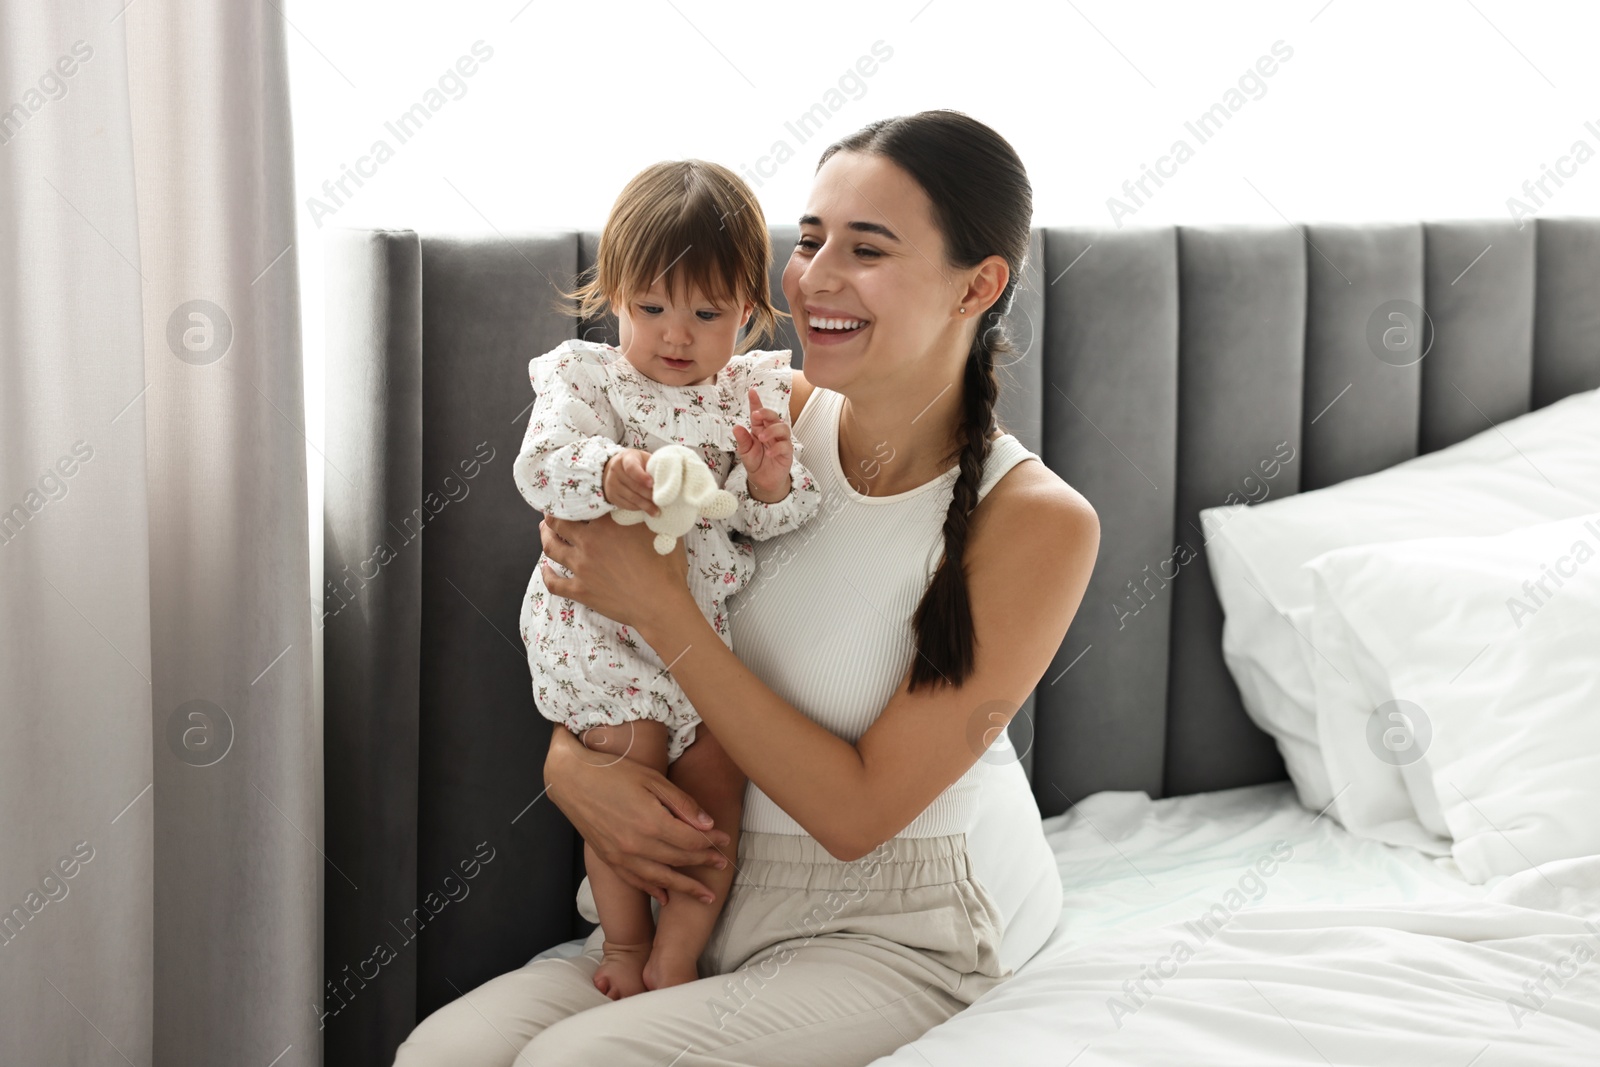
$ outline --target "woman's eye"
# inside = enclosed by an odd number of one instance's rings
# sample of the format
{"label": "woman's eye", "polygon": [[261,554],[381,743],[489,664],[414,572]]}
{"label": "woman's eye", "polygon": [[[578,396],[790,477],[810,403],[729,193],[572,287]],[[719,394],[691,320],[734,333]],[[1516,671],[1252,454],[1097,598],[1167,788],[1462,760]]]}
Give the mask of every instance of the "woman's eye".
{"label": "woman's eye", "polygon": [[[796,242],[796,250],[810,254],[814,254],[821,246],[814,238],[802,237]],[[854,249],[856,256],[864,258],[881,258],[883,253],[876,249],[864,246]]]}

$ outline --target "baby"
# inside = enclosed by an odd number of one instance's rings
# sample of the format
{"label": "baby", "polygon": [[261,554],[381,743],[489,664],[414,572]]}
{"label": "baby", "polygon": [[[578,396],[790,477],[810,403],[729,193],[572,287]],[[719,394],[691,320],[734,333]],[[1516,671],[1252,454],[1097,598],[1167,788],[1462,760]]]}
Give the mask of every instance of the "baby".
{"label": "baby", "polygon": [[[530,362],[536,399],[514,472],[519,491],[540,512],[563,519],[594,520],[617,508],[657,513],[646,463],[654,449],[673,443],[695,450],[739,505],[731,519],[699,520],[684,538],[690,588],[708,621],[732,648],[725,603],[755,572],[751,542],[793,530],[815,514],[821,497],[787,425],[792,376],[789,351],[739,351],[772,334],[778,315],[768,296],[769,235],[762,211],[746,184],[722,166],[690,160],[655,164],[631,180],[615,202],[602,233],[592,277],[573,294],[581,320],[610,310],[618,316],[620,347],[573,339]],[[583,855],[605,940],[593,984],[611,999],[691,981],[733,876],[745,778],[717,745],[704,745],[680,762],[703,724],[660,658],[628,628],[548,590],[536,567],[523,602],[521,622],[539,712],[576,733],[587,747],[651,765],[693,796],[731,838],[728,868],[691,870],[716,895],[713,904],[673,892],[654,923],[649,896],[627,884],[586,842]],[[737,335],[755,319],[744,346]],[[551,560],[555,574],[571,573]]]}

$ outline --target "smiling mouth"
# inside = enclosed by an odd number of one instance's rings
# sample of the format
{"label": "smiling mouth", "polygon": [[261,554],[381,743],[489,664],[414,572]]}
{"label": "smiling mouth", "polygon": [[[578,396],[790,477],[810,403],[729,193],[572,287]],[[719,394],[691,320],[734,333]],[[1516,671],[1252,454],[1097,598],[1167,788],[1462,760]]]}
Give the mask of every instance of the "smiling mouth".
{"label": "smiling mouth", "polygon": [[869,324],[866,320],[851,318],[829,317],[810,315],[807,320],[808,329],[815,337],[830,339],[843,339],[857,334]]}

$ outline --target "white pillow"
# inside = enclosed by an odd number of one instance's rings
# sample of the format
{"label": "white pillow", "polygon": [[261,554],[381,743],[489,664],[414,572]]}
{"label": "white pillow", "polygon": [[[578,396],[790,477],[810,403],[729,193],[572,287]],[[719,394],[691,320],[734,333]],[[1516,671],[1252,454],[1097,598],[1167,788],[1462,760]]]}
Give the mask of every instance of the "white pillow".
{"label": "white pillow", "polygon": [[[1361,594],[1341,587],[1343,571],[1323,569],[1352,554],[1429,542],[1420,540],[1354,546],[1325,553],[1304,565],[1313,580],[1314,604],[1309,630],[1314,648],[1312,670],[1315,693],[1314,725],[1328,783],[1333,792],[1330,811],[1351,833],[1398,845],[1408,845],[1437,856],[1450,853],[1449,835],[1435,804],[1424,820],[1406,786],[1402,767],[1430,744],[1430,720],[1408,704],[1394,704],[1408,693],[1392,694],[1381,664],[1364,644],[1367,634],[1341,611],[1345,601]],[[1398,589],[1376,595],[1380,608],[1409,619],[1411,614]]]}
{"label": "white pillow", "polygon": [[[1394,797],[1369,798],[1374,781],[1382,793],[1401,781],[1422,820],[1453,841],[1452,854],[1467,880],[1478,883],[1553,860],[1600,853],[1600,589],[1600,517],[1597,513],[1531,526],[1498,536],[1429,538],[1332,550],[1307,564],[1316,589],[1316,634],[1331,663],[1317,663],[1318,728],[1335,786],[1351,783],[1336,803],[1342,819],[1387,814],[1397,823],[1407,821]],[[1346,685],[1330,670],[1343,654],[1353,669]]]}
{"label": "white pillow", "polygon": [[1353,545],[1452,534],[1491,535],[1537,523],[1600,510],[1600,389],[1572,395],[1444,449],[1408,460],[1388,469],[1323,488],[1251,506],[1229,505],[1200,511],[1212,575],[1225,616],[1221,649],[1252,721],[1275,738],[1303,805],[1321,811],[1336,793],[1325,772],[1316,726],[1312,621],[1313,588],[1301,565],[1326,551]]}

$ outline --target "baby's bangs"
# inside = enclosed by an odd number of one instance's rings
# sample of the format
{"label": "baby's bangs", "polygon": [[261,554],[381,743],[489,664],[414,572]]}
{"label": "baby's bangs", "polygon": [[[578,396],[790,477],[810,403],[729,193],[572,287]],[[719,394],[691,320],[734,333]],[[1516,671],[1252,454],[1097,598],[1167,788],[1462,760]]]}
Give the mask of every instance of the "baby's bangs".
{"label": "baby's bangs", "polygon": [[634,269],[621,281],[624,293],[643,294],[658,282],[664,282],[669,296],[675,303],[686,301],[694,287],[720,306],[731,306],[740,302],[740,290],[749,271],[732,250],[726,231],[691,218],[642,236],[642,245],[635,255],[625,257],[625,262]]}

